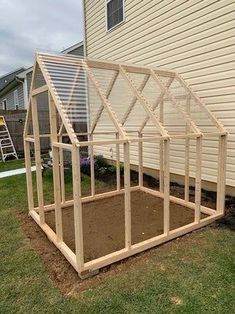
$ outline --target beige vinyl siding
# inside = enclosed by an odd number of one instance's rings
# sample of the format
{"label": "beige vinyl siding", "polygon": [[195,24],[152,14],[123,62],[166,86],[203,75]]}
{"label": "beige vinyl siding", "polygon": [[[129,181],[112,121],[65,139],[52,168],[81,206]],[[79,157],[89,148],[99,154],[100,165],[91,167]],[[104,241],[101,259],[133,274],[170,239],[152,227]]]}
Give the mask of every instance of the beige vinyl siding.
{"label": "beige vinyl siding", "polygon": [[[181,0],[175,1],[125,0],[125,23],[110,32],[106,32],[105,25],[105,2],[101,0],[94,1],[85,0],[86,53],[91,57],[161,67],[177,71],[190,85],[195,92],[201,97],[208,107],[225,126],[229,132],[227,178],[227,185],[235,186],[235,25],[234,21],[235,15],[235,0],[195,0],[191,1]],[[217,142],[208,139],[204,144],[203,178],[216,182],[217,166]],[[183,175],[184,167],[184,142],[178,147],[172,142],[172,150],[171,171]],[[146,148],[145,165],[154,169],[158,167],[157,148],[147,144]],[[132,162],[137,164],[137,153],[133,147],[132,152]],[[107,156],[113,155],[109,146],[101,150]],[[191,174],[193,175],[195,160],[191,159]],[[195,156],[195,148],[192,144],[191,157]]]}

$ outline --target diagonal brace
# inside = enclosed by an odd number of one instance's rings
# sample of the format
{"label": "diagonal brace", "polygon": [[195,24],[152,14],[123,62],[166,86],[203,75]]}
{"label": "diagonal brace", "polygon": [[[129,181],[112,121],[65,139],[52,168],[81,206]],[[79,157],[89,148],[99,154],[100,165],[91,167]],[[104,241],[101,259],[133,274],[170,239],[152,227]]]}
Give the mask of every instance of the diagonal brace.
{"label": "diagonal brace", "polygon": [[141,92],[139,91],[134,82],[129,76],[127,72],[122,65],[121,67],[120,65],[120,72],[136,96],[146,112],[155,125],[159,131],[161,135],[168,138],[169,137],[168,133],[164,128],[154,111],[152,110],[151,106]]}
{"label": "diagonal brace", "polygon": [[[100,118],[102,114],[104,109],[104,105],[102,103],[101,106],[99,108],[97,112],[94,120],[91,127],[91,132],[89,133],[93,133]],[[106,98],[108,99],[111,93],[113,87],[119,74],[119,71],[115,71],[115,72],[111,80],[106,92]]]}
{"label": "diagonal brace", "polygon": [[[160,95],[157,99],[156,102],[152,108],[154,110],[158,107],[159,103],[163,100],[164,94],[165,96],[166,91],[162,91]],[[140,132],[142,132],[144,128],[148,122],[149,120],[149,116],[147,116],[144,121],[139,131]],[[168,89],[174,80],[174,77],[170,77],[170,78],[166,85],[166,89],[167,87]]]}
{"label": "diagonal brace", "polygon": [[154,71],[151,68],[150,73],[151,71],[151,76],[159,86],[160,87],[162,91],[164,91],[171,101],[173,105],[178,111],[182,116],[186,123],[188,123],[191,127],[194,133],[201,135],[202,134],[200,130],[196,125],[190,118],[189,116],[177,102],[175,98],[172,94],[162,83]]}
{"label": "diagonal brace", "polygon": [[103,104],[103,105],[107,111],[109,116],[115,127],[119,133],[122,139],[128,139],[127,135],[124,129],[119,121],[117,116],[115,112],[112,109],[112,107],[109,101],[106,96],[103,92],[98,83],[91,69],[90,69],[85,61],[81,61],[83,62],[84,69],[85,69],[87,74],[95,89],[97,94],[101,100]]}

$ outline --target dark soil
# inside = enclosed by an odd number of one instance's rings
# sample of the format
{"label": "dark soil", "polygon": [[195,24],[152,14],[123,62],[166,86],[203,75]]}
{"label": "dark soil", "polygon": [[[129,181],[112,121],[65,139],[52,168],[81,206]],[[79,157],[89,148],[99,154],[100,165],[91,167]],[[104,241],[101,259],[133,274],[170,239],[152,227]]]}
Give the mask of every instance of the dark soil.
{"label": "dark soil", "polygon": [[[174,241],[161,245],[160,247],[149,250],[101,269],[99,275],[93,277],[83,281],[78,277],[77,273],[56,247],[49,241],[45,234],[41,229],[26,213],[22,212],[18,216],[20,222],[23,230],[30,242],[30,245],[37,251],[44,263],[46,270],[56,286],[66,295],[73,295],[97,285],[101,282],[104,277],[114,276],[119,273],[127,271],[131,267],[137,267],[139,262],[149,258],[149,256],[153,250],[164,250],[174,245]],[[86,261],[108,254],[124,247],[124,196],[120,195],[107,199],[84,204],[83,208],[84,234],[84,251]],[[132,243],[136,243],[161,234],[163,230],[163,200],[140,191],[132,193]],[[174,229],[186,224],[193,222],[194,216],[193,211],[177,204],[170,203],[170,230]],[[63,211],[64,237],[65,242],[70,248],[74,250],[74,231],[73,212],[71,207]],[[235,231],[235,206],[234,201],[227,208],[227,215],[210,226],[214,227],[227,228]],[[213,198],[203,194],[202,199],[203,205],[213,208],[215,207],[215,201]],[[171,188],[171,194],[179,197],[183,197],[183,192],[182,187],[173,185]],[[54,212],[49,212],[46,216],[47,223],[54,229]],[[190,235],[186,235],[183,240],[191,239]],[[193,192],[190,196],[192,202],[194,197]],[[152,186],[149,183],[144,186]]]}
{"label": "dark soil", "polygon": [[[83,205],[83,220],[84,242],[84,249],[85,261],[89,261],[121,249],[125,247],[124,212],[124,194],[91,202]],[[163,233],[163,200],[141,191],[131,192],[131,197],[132,245]],[[190,223],[194,221],[194,211],[171,202],[170,205],[170,229],[172,230]],[[63,210],[63,226],[64,242],[74,251],[75,246],[74,239],[74,223],[73,206]],[[46,223],[55,231],[55,216],[54,211],[46,213]],[[206,217],[204,214],[202,218]]]}

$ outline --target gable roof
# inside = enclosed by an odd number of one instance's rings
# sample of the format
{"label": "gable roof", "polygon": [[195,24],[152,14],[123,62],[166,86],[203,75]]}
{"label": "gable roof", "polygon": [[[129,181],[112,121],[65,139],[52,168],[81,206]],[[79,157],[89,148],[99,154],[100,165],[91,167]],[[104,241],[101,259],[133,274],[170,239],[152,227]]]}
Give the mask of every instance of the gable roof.
{"label": "gable roof", "polygon": [[81,41],[61,51],[61,53],[70,53],[79,48],[83,47],[84,45],[83,41]]}
{"label": "gable roof", "polygon": [[[182,139],[186,133],[186,125],[191,130],[186,135],[194,138],[214,134],[228,134],[223,126],[176,72],[148,67],[120,63],[102,60],[97,60],[69,55],[38,53],[36,57],[36,65],[34,69],[34,84],[39,87],[33,91],[39,93],[41,89],[49,91],[72,143],[80,144],[72,123],[86,121],[89,113],[86,109],[86,97],[88,93],[92,111],[89,116],[93,131],[99,125],[101,129],[119,135],[121,141],[131,140],[132,141],[139,140],[132,132],[142,132],[144,127],[146,131],[151,127],[151,134],[160,138],[167,139],[171,138]],[[159,118],[158,107],[164,100],[164,124]],[[121,100],[122,94],[126,96],[125,101]],[[189,95],[191,100],[188,109],[188,99]],[[144,83],[144,87],[140,89],[139,85]],[[136,107],[141,114],[135,113]],[[128,114],[126,119],[126,109]],[[89,84],[85,85],[87,80]]]}
{"label": "gable roof", "polygon": [[0,77],[0,92],[3,89],[13,81],[14,81],[16,76],[22,72],[25,71],[25,68],[23,67],[19,68],[18,69],[8,73]]}

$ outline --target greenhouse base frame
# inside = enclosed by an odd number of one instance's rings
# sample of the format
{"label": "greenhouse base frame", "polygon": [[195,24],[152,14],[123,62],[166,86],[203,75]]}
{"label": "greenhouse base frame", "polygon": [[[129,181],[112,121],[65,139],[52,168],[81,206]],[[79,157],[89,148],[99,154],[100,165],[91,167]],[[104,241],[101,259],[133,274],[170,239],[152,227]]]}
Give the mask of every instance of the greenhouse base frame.
{"label": "greenhouse base frame", "polygon": [[[101,268],[166,242],[207,225],[224,215],[226,158],[227,132],[217,119],[208,110],[205,105],[193,92],[190,88],[175,72],[159,70],[141,66],[128,65],[105,61],[88,59],[80,61],[103,104],[90,131],[82,134],[87,135],[89,140],[80,142],[62,108],[42,60],[48,60],[53,63],[76,63],[78,59],[72,57],[45,55],[37,55],[34,68],[33,83],[36,71],[39,67],[47,84],[37,88],[32,84],[29,107],[26,120],[24,135],[27,187],[29,210],[29,214],[74,268],[82,279],[95,274]],[[186,134],[174,135],[170,136],[165,130],[161,122],[162,118],[157,116],[154,111],[148,104],[142,93],[135,86],[128,75],[128,71],[142,73],[151,76],[162,89],[163,95],[158,102],[159,106],[163,106],[163,98],[166,93],[176,107],[181,110],[177,104],[177,100],[170,92],[167,87],[162,86],[157,77],[158,74],[169,76],[172,80],[176,78],[182,83],[187,91],[187,97],[193,97],[205,111],[218,128],[218,132],[203,134],[185,112],[181,112],[186,120],[187,127]],[[84,251],[82,217],[82,210],[83,204],[104,198],[109,198],[124,193],[125,203],[125,248],[84,263]],[[138,136],[129,139],[114,113],[108,100],[108,95],[111,91],[112,85],[106,96],[102,92],[92,73],[92,68],[99,68],[118,71],[123,77],[145,109],[149,119],[153,121],[160,131],[161,136],[144,137],[143,128],[138,131]],[[164,213],[163,234],[154,237],[136,244],[131,243],[131,191],[142,191],[164,200]],[[217,199],[216,210],[201,205],[201,174],[202,152],[202,139],[208,136],[219,138]],[[94,145],[105,145],[109,143],[116,145],[118,154],[116,159],[117,175],[117,190],[100,194],[95,194],[94,156],[93,149]],[[176,138],[185,139],[185,198],[183,199],[170,195],[170,179],[169,154],[170,140]],[[160,167],[159,172],[160,192],[143,186],[143,145],[146,141],[159,143],[160,151]],[[41,136],[50,137],[52,146],[53,160],[54,204],[45,205],[43,196],[40,143]],[[194,222],[170,231],[170,222],[169,211],[170,201],[195,211]],[[91,168],[91,196],[81,197],[80,152],[80,148],[85,146],[90,148]],[[107,141],[94,141],[95,128],[103,109],[106,109],[117,130],[115,134],[116,139]],[[51,134],[41,135],[39,131],[37,105],[36,96],[48,91]],[[63,227],[62,210],[74,206],[75,248],[75,253],[63,242]],[[63,168],[62,151],[67,150],[71,152],[72,160],[73,186],[73,200],[65,201],[64,195]],[[189,202],[189,139],[194,139],[196,143],[196,167],[195,190],[195,202]],[[130,180],[130,143],[138,143],[138,174],[139,178],[137,186],[131,187]],[[38,207],[34,207],[32,175],[31,169],[30,146],[33,142],[35,152],[36,175],[38,202]],[[45,221],[45,212],[55,210],[56,231],[53,231]],[[119,148],[123,144],[124,164],[124,189],[120,188],[120,155]],[[30,115],[33,123],[33,135],[29,131],[29,125]],[[71,144],[63,143],[63,136],[69,136]],[[61,125],[58,125],[57,113],[61,116]],[[207,214],[206,218],[200,218],[201,213]],[[65,134],[62,134],[63,125],[66,130]]]}

